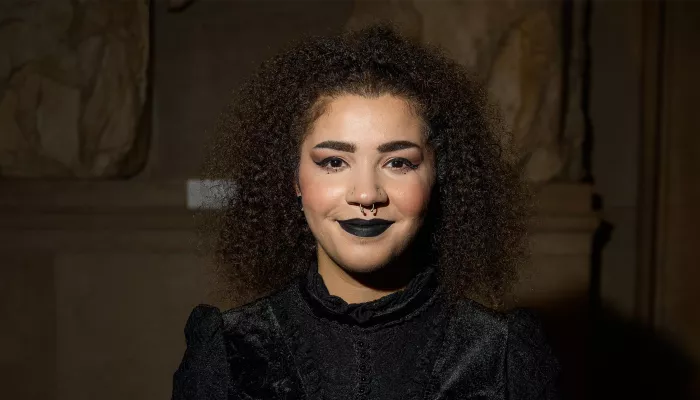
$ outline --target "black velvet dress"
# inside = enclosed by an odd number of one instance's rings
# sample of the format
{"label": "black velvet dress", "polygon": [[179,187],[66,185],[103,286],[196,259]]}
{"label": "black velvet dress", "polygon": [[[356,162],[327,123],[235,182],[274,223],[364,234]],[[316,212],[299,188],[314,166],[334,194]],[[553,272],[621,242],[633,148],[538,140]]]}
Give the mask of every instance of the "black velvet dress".
{"label": "black velvet dress", "polygon": [[368,303],[348,304],[338,297],[329,294],[316,268],[312,267],[307,274],[283,290],[245,306],[224,312],[209,306],[199,306],[192,312],[185,329],[187,348],[181,364],[174,376],[173,400],[213,399],[500,399],[556,399],[556,381],[558,365],[536,322],[528,313],[521,311],[499,314],[470,301],[464,301],[455,306],[448,306],[433,270],[428,269],[414,277],[406,289]]}

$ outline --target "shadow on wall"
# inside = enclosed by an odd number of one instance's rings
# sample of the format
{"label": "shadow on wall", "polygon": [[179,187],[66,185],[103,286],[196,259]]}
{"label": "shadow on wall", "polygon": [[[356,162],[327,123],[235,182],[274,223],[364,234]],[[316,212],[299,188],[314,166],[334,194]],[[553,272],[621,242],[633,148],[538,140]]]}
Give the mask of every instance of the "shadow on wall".
{"label": "shadow on wall", "polygon": [[562,364],[561,386],[564,399],[596,399],[685,400],[700,399],[700,388],[698,384],[700,368],[692,362],[692,358],[670,339],[647,325],[625,318],[601,301],[599,284],[602,265],[602,251],[612,235],[613,225],[606,221],[602,221],[593,238],[591,266],[591,287],[589,293],[581,293],[537,307],[545,329],[550,336],[550,341]]}
{"label": "shadow on wall", "polygon": [[595,317],[591,339],[590,390],[590,399],[622,399],[620,398],[659,400],[687,400],[700,398],[697,388],[693,389],[693,380],[698,372],[697,366],[693,365],[691,358],[669,339],[647,327],[635,322],[627,320],[603,306]]}
{"label": "shadow on wall", "polygon": [[624,318],[604,306],[595,313],[590,311],[586,295],[563,300],[551,305],[536,307],[550,342],[561,363],[561,383],[562,398],[569,400],[589,399],[602,400],[614,399],[659,400],[696,400],[700,398],[698,388],[693,386],[694,380],[700,370],[692,362],[690,357],[669,339],[647,327]]}

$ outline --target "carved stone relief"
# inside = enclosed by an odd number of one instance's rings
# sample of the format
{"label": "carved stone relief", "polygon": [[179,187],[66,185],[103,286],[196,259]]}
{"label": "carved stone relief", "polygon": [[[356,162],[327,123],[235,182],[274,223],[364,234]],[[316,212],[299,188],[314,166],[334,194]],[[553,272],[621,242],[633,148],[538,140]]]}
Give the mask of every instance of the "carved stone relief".
{"label": "carved stone relief", "polygon": [[[505,122],[512,134],[528,178],[534,182],[544,182],[556,179],[577,180],[581,174],[580,150],[583,139],[583,124],[580,102],[580,58],[581,47],[580,20],[582,13],[574,6],[571,25],[567,27],[562,23],[563,3],[559,1],[511,1],[408,0],[368,1],[358,0],[348,26],[354,28],[379,20],[391,20],[408,35],[443,48],[459,62],[470,68],[487,86],[493,101],[498,104]],[[572,37],[567,49],[562,43],[569,33]],[[564,51],[571,61],[564,66]]]}
{"label": "carved stone relief", "polygon": [[8,0],[0,3],[0,177],[37,177],[86,178],[122,176],[125,172],[123,167],[137,142],[138,126],[145,103],[149,40],[147,0],[101,0],[89,1],[55,0],[48,1]]}

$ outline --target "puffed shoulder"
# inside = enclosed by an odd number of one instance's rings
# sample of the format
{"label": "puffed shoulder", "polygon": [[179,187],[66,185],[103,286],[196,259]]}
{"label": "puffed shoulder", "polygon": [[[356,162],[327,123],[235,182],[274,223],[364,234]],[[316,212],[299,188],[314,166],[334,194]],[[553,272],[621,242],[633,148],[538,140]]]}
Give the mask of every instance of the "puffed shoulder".
{"label": "puffed shoulder", "polygon": [[559,364],[551,348],[548,344],[541,326],[538,320],[533,313],[522,309],[518,309],[507,313],[508,328],[507,351],[507,382],[509,394],[508,398],[527,400],[531,399],[544,400],[553,400],[559,398],[557,387],[559,371]]}
{"label": "puffed shoulder", "polygon": [[223,323],[222,314],[218,308],[208,305],[201,304],[194,308],[187,321],[185,327],[185,336],[188,347],[201,345],[207,343],[221,335],[223,331]]}
{"label": "puffed shoulder", "polygon": [[206,305],[199,305],[191,312],[185,327],[185,336],[187,347],[181,363],[174,375],[172,400],[223,400],[227,398],[229,377],[228,376],[226,349],[224,341],[222,314],[218,308]]}

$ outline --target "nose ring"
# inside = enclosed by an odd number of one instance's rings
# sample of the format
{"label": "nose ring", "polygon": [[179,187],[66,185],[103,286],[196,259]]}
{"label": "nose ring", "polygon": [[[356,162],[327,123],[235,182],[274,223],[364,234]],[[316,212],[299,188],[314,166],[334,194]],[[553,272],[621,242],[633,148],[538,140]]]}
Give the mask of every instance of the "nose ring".
{"label": "nose ring", "polygon": [[375,213],[375,203],[372,203],[372,206],[370,211],[373,213]]}

